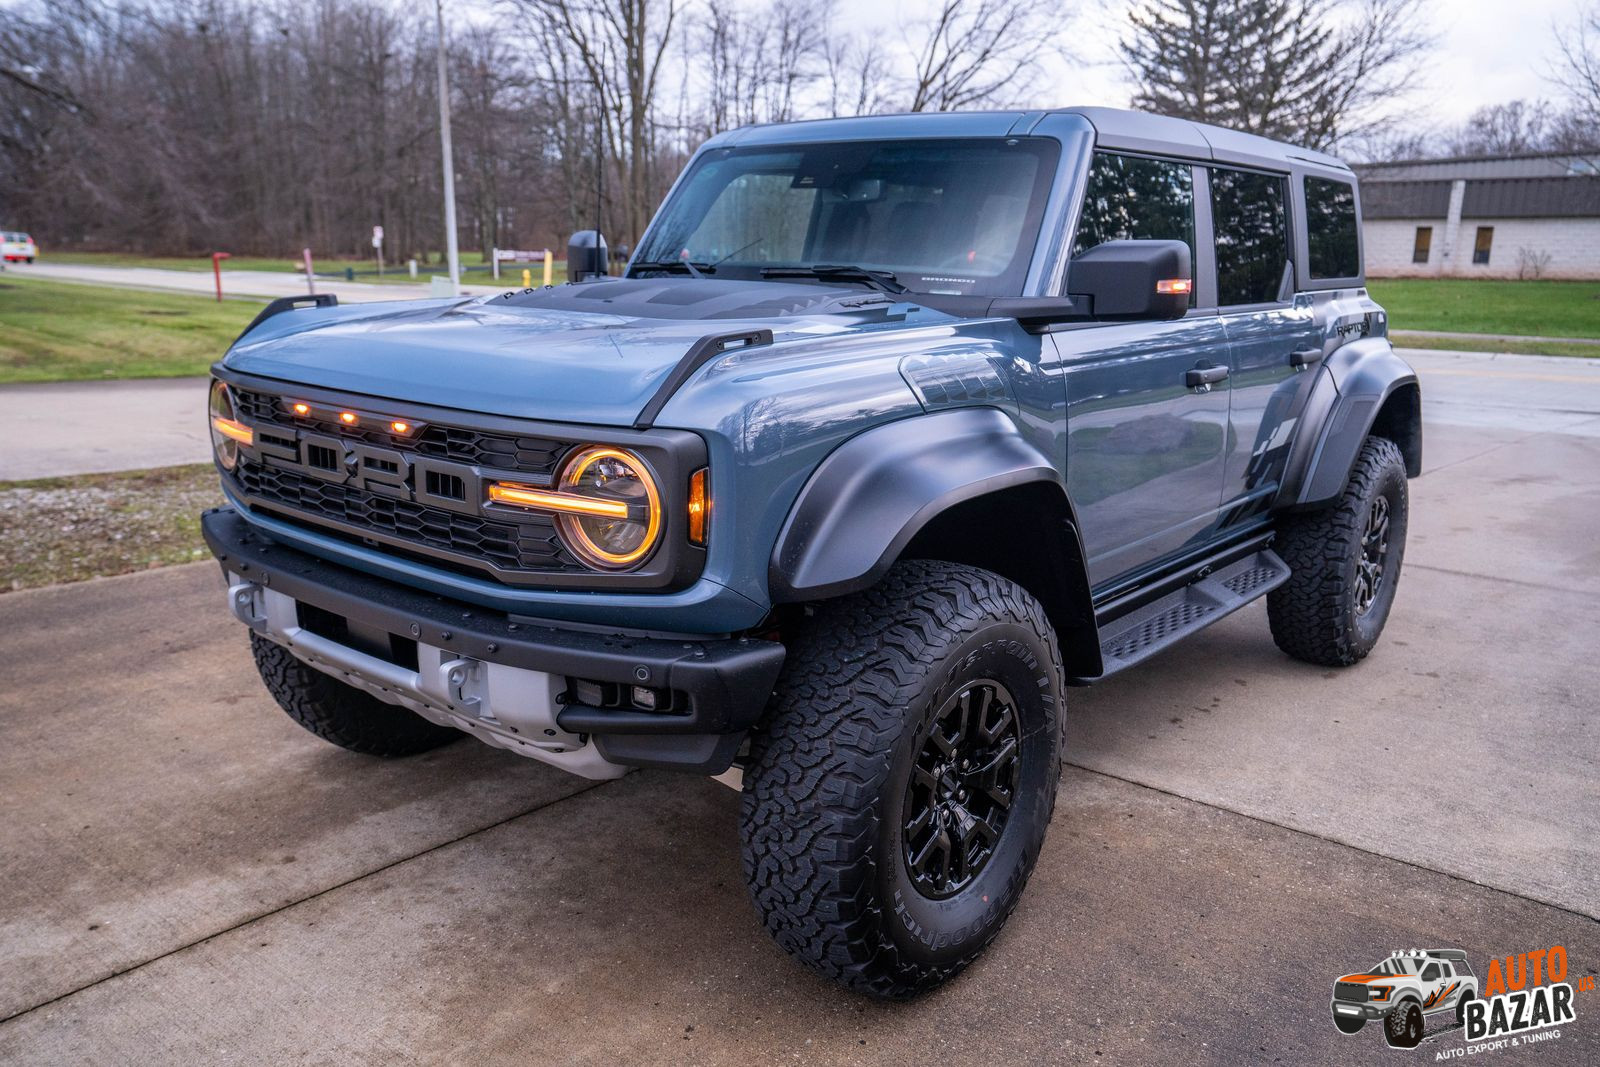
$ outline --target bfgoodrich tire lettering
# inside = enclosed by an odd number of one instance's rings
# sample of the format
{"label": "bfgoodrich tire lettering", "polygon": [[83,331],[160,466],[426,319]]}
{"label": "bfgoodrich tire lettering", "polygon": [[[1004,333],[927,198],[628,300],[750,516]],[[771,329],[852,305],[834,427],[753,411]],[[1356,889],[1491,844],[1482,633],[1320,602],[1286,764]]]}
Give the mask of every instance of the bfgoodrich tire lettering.
{"label": "bfgoodrich tire lettering", "polygon": [[[1052,812],[1059,773],[1060,725],[1064,674],[1053,632],[1039,604],[1017,585],[983,570],[938,561],[901,562],[873,589],[821,605],[793,643],[767,719],[753,736],[741,807],[744,866],[755,906],[778,944],[818,973],[860,992],[899,998],[935,986],[968,965],[996,935],[1015,906],[1037,857]],[[986,680],[998,682],[1013,699],[1020,744],[1014,793],[993,853],[969,881],[945,898],[926,897],[912,882],[902,838],[911,773],[931,719],[967,688]]]}
{"label": "bfgoodrich tire lettering", "polygon": [[307,666],[278,644],[251,632],[250,638],[253,656],[264,684],[291,719],[313,734],[336,745],[363,754],[391,757],[412,755],[441,746],[464,736],[458,731],[432,723],[399,706],[388,704],[321,672]]}
{"label": "bfgoodrich tire lettering", "polygon": [[1395,597],[1403,559],[1408,515],[1408,500],[1405,463],[1399,448],[1386,438],[1370,437],[1364,443],[1343,494],[1333,505],[1315,512],[1288,515],[1281,521],[1275,549],[1292,570],[1291,578],[1268,595],[1268,616],[1274,640],[1282,651],[1298,659],[1323,666],[1349,666],[1368,656],[1380,637]]}

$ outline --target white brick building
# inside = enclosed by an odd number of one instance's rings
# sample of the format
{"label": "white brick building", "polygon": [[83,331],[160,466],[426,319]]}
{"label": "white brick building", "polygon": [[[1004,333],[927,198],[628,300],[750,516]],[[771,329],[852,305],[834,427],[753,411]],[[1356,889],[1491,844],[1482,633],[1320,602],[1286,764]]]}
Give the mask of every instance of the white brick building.
{"label": "white brick building", "polygon": [[1539,154],[1490,158],[1424,161],[1360,166],[1366,272],[1369,277],[1443,276],[1455,277],[1600,279],[1600,178],[1594,157],[1565,154]]}

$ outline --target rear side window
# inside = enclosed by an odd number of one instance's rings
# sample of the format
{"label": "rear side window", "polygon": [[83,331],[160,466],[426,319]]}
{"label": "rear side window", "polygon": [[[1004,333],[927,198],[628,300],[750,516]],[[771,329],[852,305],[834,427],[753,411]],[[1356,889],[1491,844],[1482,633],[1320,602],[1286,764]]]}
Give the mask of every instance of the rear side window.
{"label": "rear side window", "polygon": [[1356,277],[1360,272],[1357,233],[1356,199],[1353,186],[1346,182],[1309,177],[1304,182],[1310,277],[1314,279],[1335,279]]}
{"label": "rear side window", "polygon": [[1146,239],[1181,240],[1190,246],[1192,271],[1195,267],[1195,239],[1193,169],[1187,164],[1096,152],[1090,171],[1084,204],[1072,253],[1073,257],[1109,240]]}
{"label": "rear side window", "polygon": [[1225,306],[1276,302],[1289,257],[1285,177],[1234,170],[1213,170],[1211,180],[1219,305]]}

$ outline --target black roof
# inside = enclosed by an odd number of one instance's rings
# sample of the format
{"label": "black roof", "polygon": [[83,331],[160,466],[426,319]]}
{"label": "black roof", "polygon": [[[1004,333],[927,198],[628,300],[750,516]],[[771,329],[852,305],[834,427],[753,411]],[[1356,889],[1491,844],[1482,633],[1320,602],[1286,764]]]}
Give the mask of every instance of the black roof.
{"label": "black roof", "polygon": [[1487,179],[1466,182],[1462,218],[1553,218],[1600,217],[1600,177],[1575,176],[1567,177]]}
{"label": "black roof", "polygon": [[1392,182],[1365,182],[1362,186],[1362,216],[1368,219],[1446,218],[1448,214],[1452,183],[1448,181],[1396,181]]}

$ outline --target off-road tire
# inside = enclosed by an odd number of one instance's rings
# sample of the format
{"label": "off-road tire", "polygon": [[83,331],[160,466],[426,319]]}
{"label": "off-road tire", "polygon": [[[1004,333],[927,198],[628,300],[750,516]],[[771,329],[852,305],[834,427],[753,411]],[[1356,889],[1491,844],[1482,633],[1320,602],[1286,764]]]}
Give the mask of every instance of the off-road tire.
{"label": "off-road tire", "polygon": [[[1289,514],[1281,520],[1274,548],[1292,570],[1290,578],[1268,595],[1268,617],[1274,641],[1283,652],[1307,663],[1335,667],[1349,666],[1366,657],[1377,643],[1393,603],[1403,562],[1408,510],[1405,460],[1395,443],[1380,437],[1366,438],[1344,491],[1334,504],[1314,512]],[[1358,610],[1357,575],[1363,553],[1362,542],[1376,497],[1385,496],[1388,506],[1388,548],[1376,599],[1364,613]]]}
{"label": "off-road tire", "polygon": [[459,731],[432,723],[403,708],[385,702],[302,663],[283,647],[252,632],[250,637],[253,656],[264,685],[292,720],[319,738],[354,752],[383,757],[409,756],[430,750],[464,736]]}
{"label": "off-road tire", "polygon": [[1332,1017],[1334,1024],[1340,1033],[1349,1035],[1357,1033],[1363,1029],[1367,1021],[1364,1017],[1355,1017],[1334,1013]]}
{"label": "off-road tire", "polygon": [[[1060,721],[1066,679],[1054,633],[1040,604],[1016,584],[984,570],[935,560],[898,563],[873,589],[819,605],[794,638],[765,719],[754,733],[741,802],[742,861],[754,904],[767,930],[782,948],[819,974],[857,992],[901,999],[936,986],[962,970],[994,939],[1016,904],[1035,863],[1052,813],[1060,769]],[[936,900],[913,885],[902,836],[912,765],[926,750],[932,719],[981,680],[998,680],[1009,692],[1017,726],[1018,755],[1012,801],[991,856],[965,887]]]}
{"label": "off-road tire", "polygon": [[1384,1036],[1386,1041],[1391,1047],[1408,1049],[1416,1047],[1421,1041],[1425,1027],[1422,1011],[1415,1002],[1408,1001],[1394,1009],[1385,1016]]}

